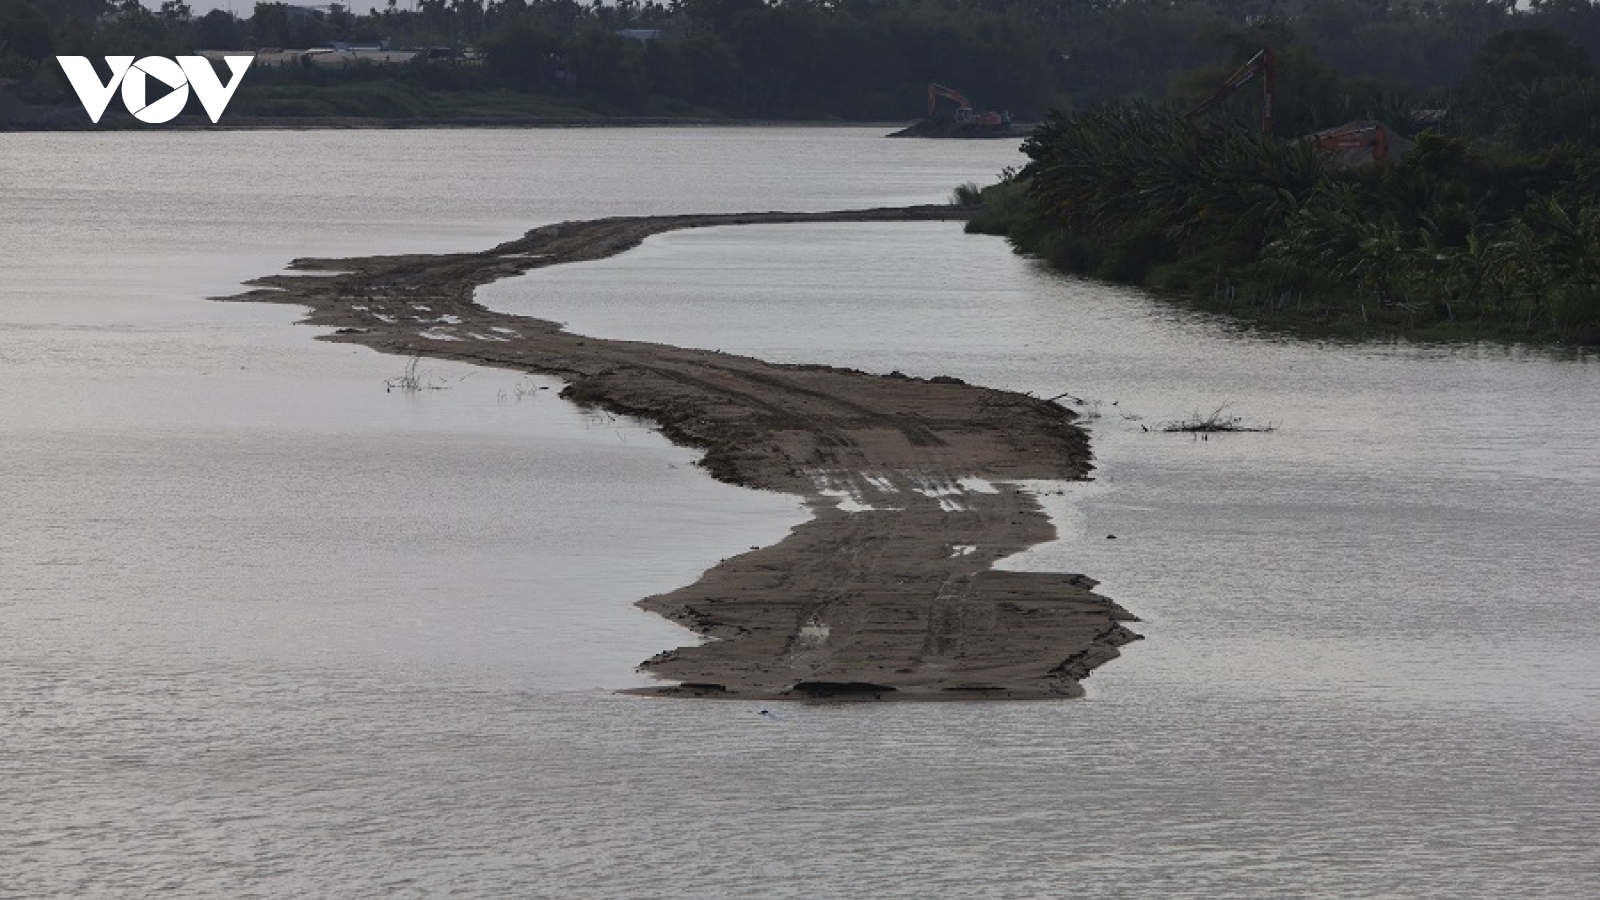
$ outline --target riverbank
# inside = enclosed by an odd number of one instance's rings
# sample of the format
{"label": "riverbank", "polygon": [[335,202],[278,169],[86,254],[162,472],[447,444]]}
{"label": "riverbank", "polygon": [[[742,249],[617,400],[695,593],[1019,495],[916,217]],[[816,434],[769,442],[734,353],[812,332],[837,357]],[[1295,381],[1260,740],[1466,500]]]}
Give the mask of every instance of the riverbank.
{"label": "riverbank", "polygon": [[[418,117],[396,118],[350,116],[228,116],[215,125],[203,117],[180,117],[163,126],[163,130],[302,130],[321,129],[338,130],[361,129],[384,130],[437,128],[502,128],[506,129],[675,127],[786,125],[793,124],[749,120],[731,121],[707,118],[643,117]],[[108,116],[97,124],[88,121],[80,109],[52,111],[52,115],[26,120],[0,121],[0,131],[22,132],[31,131],[146,131],[152,127],[129,117]]]}
{"label": "riverbank", "polygon": [[473,301],[476,286],[546,266],[601,258],[628,250],[649,235],[676,229],[748,224],[966,219],[970,207],[925,206],[813,214],[765,213],[607,219],[547,226],[484,253],[296,261],[292,268],[315,274],[270,276],[254,282],[258,289],[231,299],[309,306],[308,323],[336,329],[323,337],[401,355],[439,357],[555,375],[569,382],[563,397],[654,421],[673,441],[706,450],[702,465],[720,481],[803,496],[815,515],[778,544],[726,560],[686,587],[639,603],[715,641],[666,651],[643,664],[647,671],[678,684],[643,690],[644,694],[762,699],[1020,699],[1081,695],[1081,680],[1136,636],[1122,624],[1133,616],[1092,591],[1095,581],[1081,575],[995,571],[996,560],[1053,538],[1054,528],[1022,481],[1084,478],[1091,469],[1088,441],[1069,411],[1049,401],[940,378],[927,380],[816,366],[784,366],[721,353],[568,334],[557,323],[490,312]]}
{"label": "riverbank", "polygon": [[[1132,105],[1107,105],[1068,118],[1057,114],[1022,147],[1031,163],[981,195],[989,210],[970,228],[1007,237],[1016,248],[1068,273],[1140,287],[1168,298],[1270,327],[1316,336],[1405,337],[1426,340],[1486,340],[1600,346],[1600,206],[1595,203],[1597,153],[1584,142],[1520,146],[1424,131],[1413,144],[1377,144],[1351,157],[1338,156],[1319,142],[1267,140],[1257,132]],[[1359,134],[1390,134],[1382,123],[1357,123]]]}
{"label": "riverbank", "polygon": [[[401,117],[355,116],[227,115],[217,124],[202,116],[181,116],[159,127],[163,130],[344,130],[465,129],[510,129],[760,127],[805,128],[874,127],[889,129],[901,127],[899,122],[883,121],[852,122],[815,120],[793,121],[766,119],[728,119],[705,116],[615,116],[593,115],[507,116],[425,116]],[[110,112],[98,123],[90,122],[81,107],[6,108],[0,103],[0,132],[147,131],[154,127],[127,115]],[[1013,136],[1026,137],[1022,131]]]}

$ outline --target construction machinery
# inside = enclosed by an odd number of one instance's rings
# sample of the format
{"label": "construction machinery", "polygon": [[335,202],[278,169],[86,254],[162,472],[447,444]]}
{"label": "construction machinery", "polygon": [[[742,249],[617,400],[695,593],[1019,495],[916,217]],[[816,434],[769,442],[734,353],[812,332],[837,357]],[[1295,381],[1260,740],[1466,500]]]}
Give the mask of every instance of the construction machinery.
{"label": "construction machinery", "polygon": [[1312,142],[1329,166],[1347,169],[1385,163],[1403,156],[1414,146],[1414,142],[1395,132],[1383,122],[1367,120],[1356,120],[1338,127],[1310,134],[1299,140]]}
{"label": "construction machinery", "polygon": [[1337,128],[1319,132],[1312,136],[1320,153],[1344,153],[1354,151],[1357,158],[1368,155],[1373,161],[1382,162],[1387,159],[1389,148],[1387,129],[1379,122],[1353,122]]}
{"label": "construction machinery", "polygon": [[927,119],[932,122],[936,118],[937,102],[941,97],[957,103],[954,120],[957,126],[968,126],[978,128],[1000,128],[1009,124],[1009,116],[991,111],[978,112],[964,95],[953,89],[941,85],[930,83],[927,89],[928,104]]}
{"label": "construction machinery", "polygon": [[[969,100],[958,91],[942,85],[930,83],[927,88],[928,106],[926,118],[888,136],[896,137],[965,138],[999,138],[1013,135],[1011,115],[1007,112],[976,111]],[[957,105],[953,118],[936,118],[941,97]]]}
{"label": "construction machinery", "polygon": [[1271,48],[1264,48],[1226,79],[1222,86],[1188,113],[1191,117],[1201,115],[1217,107],[1234,94],[1258,78],[1263,82],[1262,130],[1269,136],[1273,133],[1273,103],[1277,80],[1276,57]]}
{"label": "construction machinery", "polygon": [[[1406,153],[1412,147],[1412,142],[1394,132],[1383,122],[1357,120],[1338,127],[1295,138],[1296,143],[1310,143],[1325,159],[1327,164],[1340,168],[1353,168],[1373,164],[1383,164]],[[1234,94],[1259,78],[1263,85],[1262,130],[1269,138],[1273,133],[1274,94],[1277,86],[1276,58],[1271,48],[1264,48],[1237,70],[1214,92],[1187,114],[1192,117],[1204,114],[1218,107]]]}

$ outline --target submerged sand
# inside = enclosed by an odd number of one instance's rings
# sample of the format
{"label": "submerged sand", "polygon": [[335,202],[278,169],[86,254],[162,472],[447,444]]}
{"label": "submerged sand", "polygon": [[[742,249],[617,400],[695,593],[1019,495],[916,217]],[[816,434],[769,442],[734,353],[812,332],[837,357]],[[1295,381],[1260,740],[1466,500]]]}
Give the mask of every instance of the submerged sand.
{"label": "submerged sand", "polygon": [[1021,481],[1083,479],[1091,469],[1088,443],[1070,411],[1050,401],[944,378],[922,379],[819,366],[778,365],[724,353],[572,335],[553,322],[492,312],[474,302],[476,286],[541,267],[615,255],[664,230],[739,224],[964,219],[972,210],[949,205],[822,213],[768,213],[617,218],[546,226],[483,253],[296,260],[290,268],[321,275],[277,275],[251,282],[259,288],[231,299],[308,305],[308,323],[336,328],[322,339],[366,345],[382,352],[453,359],[557,376],[568,382],[564,398],[651,420],[673,441],[705,450],[701,465],[720,481],[803,496],[815,515],[780,543],[723,561],[691,585],[638,603],[713,640],[663,652],[641,666],[670,684],[637,690],[654,695],[778,699],[1017,699],[1081,696],[1080,681],[1137,636],[1121,624],[1135,617],[1092,590],[1096,582],[1082,575],[997,571],[995,560],[1054,538],[1054,527]]}

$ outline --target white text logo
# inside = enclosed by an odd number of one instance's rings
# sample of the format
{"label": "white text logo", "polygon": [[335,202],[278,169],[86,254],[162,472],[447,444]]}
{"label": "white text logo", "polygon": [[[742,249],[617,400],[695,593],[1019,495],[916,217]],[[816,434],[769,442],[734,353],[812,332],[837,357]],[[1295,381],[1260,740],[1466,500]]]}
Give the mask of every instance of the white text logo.
{"label": "white text logo", "polygon": [[[79,56],[58,56],[58,61],[93,122],[98,123],[119,86],[125,107],[140,121],[152,124],[167,123],[180,114],[188,103],[191,88],[213,123],[217,122],[237,89],[254,57],[241,55],[223,57],[232,75],[229,85],[223,86],[206,57],[184,56],[173,59],[161,57],[143,57],[136,62],[132,56],[109,56],[105,58],[111,74],[110,82],[102,82],[88,58]],[[153,79],[172,90],[152,102],[147,102],[148,79]]]}

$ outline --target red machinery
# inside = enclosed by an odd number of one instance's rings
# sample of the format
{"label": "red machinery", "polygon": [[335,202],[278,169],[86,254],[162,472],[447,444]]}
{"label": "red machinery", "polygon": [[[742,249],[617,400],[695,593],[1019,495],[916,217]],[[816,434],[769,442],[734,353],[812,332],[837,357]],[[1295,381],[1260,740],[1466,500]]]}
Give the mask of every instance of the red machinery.
{"label": "red machinery", "polygon": [[928,106],[927,119],[933,120],[938,98],[942,97],[956,103],[955,121],[957,125],[969,125],[981,127],[998,127],[1006,124],[1002,114],[991,111],[976,112],[966,97],[956,90],[936,84],[930,83],[928,87]]}
{"label": "red machinery", "polygon": [[[1388,159],[1389,147],[1388,129],[1379,122],[1353,122],[1343,126],[1318,133],[1312,136],[1319,151],[1325,153],[1344,153],[1348,151],[1364,151],[1370,148],[1371,161],[1384,162]],[[1359,161],[1364,153],[1348,154],[1353,161]]]}

